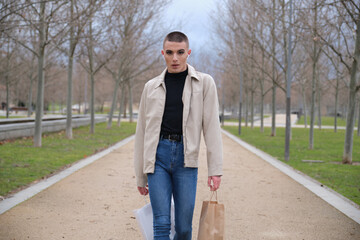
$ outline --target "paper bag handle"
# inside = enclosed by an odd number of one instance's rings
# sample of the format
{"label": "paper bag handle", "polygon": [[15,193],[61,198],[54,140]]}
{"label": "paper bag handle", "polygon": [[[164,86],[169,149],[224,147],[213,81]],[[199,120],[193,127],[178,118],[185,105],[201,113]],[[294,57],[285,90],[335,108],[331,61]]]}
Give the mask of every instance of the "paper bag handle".
{"label": "paper bag handle", "polygon": [[216,202],[218,202],[217,193],[217,191],[212,191],[212,193],[210,199],[210,203],[215,193]]}

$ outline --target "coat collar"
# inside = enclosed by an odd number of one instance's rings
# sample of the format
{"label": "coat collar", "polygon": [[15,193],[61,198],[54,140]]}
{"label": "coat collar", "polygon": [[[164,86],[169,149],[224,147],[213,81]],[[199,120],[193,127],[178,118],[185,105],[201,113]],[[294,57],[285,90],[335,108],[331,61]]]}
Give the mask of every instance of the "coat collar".
{"label": "coat collar", "polygon": [[[166,74],[167,68],[158,76],[157,76],[155,81],[154,88],[156,88],[164,84],[165,74]],[[197,72],[194,67],[190,66],[192,65],[187,64],[188,70],[188,77],[190,76],[191,79],[194,79],[199,81],[199,76]]]}

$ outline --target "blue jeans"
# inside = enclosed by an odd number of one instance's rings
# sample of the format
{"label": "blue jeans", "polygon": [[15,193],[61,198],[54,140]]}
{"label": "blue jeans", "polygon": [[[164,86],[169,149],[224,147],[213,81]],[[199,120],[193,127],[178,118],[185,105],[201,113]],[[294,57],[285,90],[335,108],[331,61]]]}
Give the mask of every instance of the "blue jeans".
{"label": "blue jeans", "polygon": [[170,217],[171,201],[171,197],[173,194],[175,207],[175,230],[176,232],[174,240],[191,240],[192,236],[192,220],[195,203],[197,179],[198,172],[197,168],[185,168],[184,163],[183,142],[178,142],[165,139],[160,139],[157,149],[155,166],[155,170],[153,174],[148,174],[148,183],[150,199],[153,211],[153,216],[154,238],[156,240],[169,240],[171,225]]}

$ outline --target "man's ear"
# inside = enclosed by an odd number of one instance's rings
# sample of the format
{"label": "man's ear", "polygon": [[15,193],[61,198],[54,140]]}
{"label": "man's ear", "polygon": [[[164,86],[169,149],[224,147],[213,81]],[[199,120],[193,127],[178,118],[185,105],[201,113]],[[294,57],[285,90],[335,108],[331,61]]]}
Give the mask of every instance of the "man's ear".
{"label": "man's ear", "polygon": [[191,53],[191,49],[188,50],[188,55],[192,54]]}
{"label": "man's ear", "polygon": [[161,54],[164,55],[165,54],[163,49],[162,51],[161,49]]}

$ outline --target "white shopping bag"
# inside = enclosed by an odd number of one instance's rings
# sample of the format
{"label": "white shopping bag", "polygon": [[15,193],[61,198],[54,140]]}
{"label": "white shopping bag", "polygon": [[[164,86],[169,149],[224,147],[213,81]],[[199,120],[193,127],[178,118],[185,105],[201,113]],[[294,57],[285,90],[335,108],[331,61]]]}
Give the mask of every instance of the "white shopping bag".
{"label": "white shopping bag", "polygon": [[[153,240],[153,217],[152,208],[150,203],[146,204],[146,205],[139,209],[134,210],[134,213],[141,230],[145,240]],[[175,235],[175,219],[174,202],[172,198],[171,205],[171,224],[170,239],[173,239]]]}

